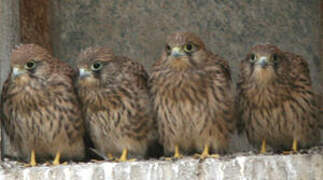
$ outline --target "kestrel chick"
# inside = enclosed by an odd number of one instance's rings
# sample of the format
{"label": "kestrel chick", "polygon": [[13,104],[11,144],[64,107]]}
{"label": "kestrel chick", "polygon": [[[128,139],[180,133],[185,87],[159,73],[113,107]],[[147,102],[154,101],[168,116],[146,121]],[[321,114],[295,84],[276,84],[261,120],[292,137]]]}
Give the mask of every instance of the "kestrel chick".
{"label": "kestrel chick", "polygon": [[241,61],[240,70],[240,78],[237,85],[238,93],[237,100],[240,111],[241,123],[251,144],[258,146],[262,145],[261,152],[266,152],[266,143],[270,145],[274,151],[282,151],[291,147],[295,153],[298,146],[303,148],[311,146],[318,142],[319,136],[317,113],[317,109],[312,88],[308,65],[302,57],[289,52],[285,52],[270,44],[262,44],[256,46],[251,49],[246,58]]}
{"label": "kestrel chick", "polygon": [[163,50],[162,57],[153,65],[152,74],[150,81],[154,108],[157,114],[159,127],[160,141],[164,146],[165,154],[174,153],[175,158],[181,157],[181,153],[188,154],[196,152],[202,153],[199,157],[204,158],[208,157],[210,152],[221,153],[227,151],[230,135],[234,129],[233,117],[234,105],[234,99],[231,84],[230,68],[225,60],[206,49],[205,45],[199,37],[192,33],[188,32],[177,32],[167,37],[167,42]]}
{"label": "kestrel chick", "polygon": [[110,156],[121,156],[119,161],[126,161],[128,157],[128,150],[130,155],[140,158],[146,156],[149,145],[158,139],[157,125],[154,121],[147,83],[148,76],[143,66],[125,57],[115,56],[113,52],[108,48],[92,48],[90,47],[80,53],[77,61],[77,65],[79,70],[79,77],[76,84],[83,106],[83,111],[86,117],[86,121],[89,133],[96,149],[101,153]]}
{"label": "kestrel chick", "polygon": [[67,64],[52,57],[48,51],[37,45],[33,44],[25,44],[12,51],[11,62],[11,71],[8,78],[4,84],[1,99],[1,123],[11,142],[19,152],[19,157],[27,162],[29,158],[32,166],[36,165],[35,154],[39,160],[47,160],[55,156],[54,164],[59,164],[60,157],[66,160],[80,160],[84,158],[84,144],[83,140],[84,130],[81,112],[75,90],[72,84],[72,79],[74,74],[72,68]]}

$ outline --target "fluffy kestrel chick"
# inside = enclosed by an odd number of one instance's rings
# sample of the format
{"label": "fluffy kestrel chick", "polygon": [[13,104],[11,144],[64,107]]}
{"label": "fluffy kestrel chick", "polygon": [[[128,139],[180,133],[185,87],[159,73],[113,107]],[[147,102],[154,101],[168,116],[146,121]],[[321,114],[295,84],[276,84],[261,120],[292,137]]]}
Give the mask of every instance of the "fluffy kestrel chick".
{"label": "fluffy kestrel chick", "polygon": [[11,61],[11,71],[8,78],[4,84],[1,99],[1,122],[11,142],[19,152],[19,157],[26,161],[29,159],[32,166],[36,165],[36,161],[35,154],[38,160],[47,160],[55,156],[54,164],[59,164],[60,157],[66,160],[79,160],[83,159],[85,154],[83,138],[84,132],[83,121],[81,115],[81,111],[73,84],[72,79],[74,74],[72,68],[67,64],[52,57],[48,51],[37,45],[33,44],[28,44],[20,46],[12,52]]}
{"label": "fluffy kestrel chick", "polygon": [[90,47],[80,53],[77,61],[77,65],[79,70],[79,77],[76,84],[82,102],[88,130],[95,147],[101,153],[110,156],[121,156],[119,161],[126,161],[128,157],[128,150],[130,155],[139,158],[143,157],[147,154],[148,147],[158,139],[157,125],[154,121],[147,83],[148,76],[143,66],[125,57],[115,56],[113,52],[108,48],[92,48]]}
{"label": "fluffy kestrel chick", "polygon": [[161,144],[164,145],[165,154],[174,153],[175,158],[181,157],[181,153],[188,154],[196,152],[202,153],[199,157],[204,158],[208,157],[210,152],[217,153],[221,153],[227,151],[229,138],[234,129],[233,116],[234,99],[231,84],[230,68],[225,60],[206,49],[205,45],[199,37],[192,33],[188,32],[176,32],[169,36],[161,57],[153,66],[151,80],[151,91],[153,98],[153,103],[158,119],[159,131]]}
{"label": "fluffy kestrel chick", "polygon": [[237,85],[238,93],[237,100],[240,111],[241,123],[251,144],[258,146],[262,145],[261,152],[266,152],[266,143],[270,145],[274,151],[280,151],[285,150],[290,147],[296,152],[298,146],[305,148],[314,145],[319,139],[319,135],[317,113],[317,108],[314,101],[308,65],[306,61],[300,56],[280,50],[276,46],[268,44],[263,44],[253,47],[246,57],[241,61],[240,70],[240,79]]}

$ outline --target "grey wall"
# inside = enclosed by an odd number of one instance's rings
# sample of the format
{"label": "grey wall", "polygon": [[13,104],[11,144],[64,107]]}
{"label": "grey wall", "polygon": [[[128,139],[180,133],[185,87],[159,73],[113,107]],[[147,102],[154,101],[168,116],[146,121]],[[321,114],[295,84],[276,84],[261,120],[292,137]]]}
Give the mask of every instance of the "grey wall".
{"label": "grey wall", "polygon": [[198,33],[212,51],[224,57],[229,61],[236,79],[238,71],[238,62],[254,44],[265,42],[269,42],[279,45],[282,49],[292,51],[304,56],[309,61],[315,86],[321,84],[319,72],[320,65],[319,50],[319,15],[320,11],[319,0],[246,0],[231,0],[227,1],[217,0],[212,1],[202,0],[165,0],[161,1],[145,0],[128,1],[124,0],[111,0],[107,1],[93,0],[62,0],[53,2],[52,6],[53,32],[53,44],[54,52],[59,58],[72,62],[81,49],[94,45],[107,45],[113,48],[117,53],[131,57],[142,63],[149,69],[154,61],[160,56],[161,50],[164,46],[164,39],[169,33],[180,30],[192,31]]}
{"label": "grey wall", "polygon": [[10,63],[9,62],[11,51],[12,48],[20,42],[20,38],[19,31],[20,31],[19,24],[19,0],[0,0],[0,87],[7,77],[9,70]]}
{"label": "grey wall", "polygon": [[[11,50],[20,42],[20,38],[19,9],[19,0],[0,0],[0,87],[2,90],[2,85],[6,78],[9,71]],[[1,131],[2,135],[1,135],[0,139],[2,139],[1,143],[4,143],[7,148],[3,150],[1,148],[1,153],[13,155],[16,152],[12,148],[8,143],[8,141],[3,140],[6,139],[5,134]],[[0,93],[1,95],[1,90]]]}

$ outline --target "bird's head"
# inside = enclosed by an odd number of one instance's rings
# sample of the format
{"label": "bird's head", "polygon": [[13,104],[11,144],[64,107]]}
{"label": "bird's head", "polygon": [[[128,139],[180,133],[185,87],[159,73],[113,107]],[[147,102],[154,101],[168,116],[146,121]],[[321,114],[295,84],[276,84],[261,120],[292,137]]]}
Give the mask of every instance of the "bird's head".
{"label": "bird's head", "polygon": [[22,84],[28,83],[32,80],[41,80],[41,79],[45,80],[51,72],[51,70],[50,66],[52,59],[52,57],[47,50],[37,45],[33,44],[24,44],[26,45],[21,45],[12,51],[11,62],[11,80],[13,80],[17,83],[24,83]]}
{"label": "bird's head", "polygon": [[105,82],[112,77],[111,73],[116,73],[115,67],[114,67],[116,63],[113,63],[115,58],[113,51],[109,48],[103,48],[99,47],[93,48],[94,47],[90,47],[81,52],[77,59],[78,77],[78,85],[87,87],[92,86],[98,86]]}
{"label": "bird's head", "polygon": [[250,72],[250,74],[253,78],[254,79],[258,80],[264,83],[268,82],[274,79],[275,78],[279,78],[280,73],[282,67],[286,61],[284,60],[285,58],[283,54],[276,46],[269,44],[261,44],[253,47],[247,56],[244,61],[244,63],[248,64],[248,68]]}
{"label": "bird's head", "polygon": [[205,59],[206,55],[205,50],[205,46],[203,42],[198,36],[193,33],[189,32],[176,32],[167,37],[167,41],[164,52],[164,56],[166,60],[167,65],[168,64],[175,69],[186,69],[195,65],[198,64]]}

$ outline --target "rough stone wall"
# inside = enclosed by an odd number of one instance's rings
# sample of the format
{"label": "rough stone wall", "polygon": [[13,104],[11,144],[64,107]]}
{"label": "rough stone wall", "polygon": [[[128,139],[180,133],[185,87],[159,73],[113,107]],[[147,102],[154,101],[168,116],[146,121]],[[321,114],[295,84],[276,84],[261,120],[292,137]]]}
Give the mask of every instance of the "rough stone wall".
{"label": "rough stone wall", "polygon": [[50,9],[48,0],[20,0],[20,9],[19,7],[20,15],[20,25],[21,43],[33,43],[38,44],[42,46],[52,52],[51,36],[49,28],[50,20],[48,15]]}
{"label": "rough stone wall", "polygon": [[[19,13],[19,0],[0,0],[0,89],[2,89],[2,85],[5,80],[7,77],[9,71],[11,50],[20,42],[20,35],[19,30],[20,32]],[[1,149],[1,156],[3,153],[3,151],[8,152],[14,152],[14,151],[8,143],[8,142],[3,140],[7,138],[4,137],[4,135],[2,130],[0,139],[2,139],[1,143],[5,144],[6,148],[5,150]],[[1,95],[1,90],[0,93]]]}
{"label": "rough stone wall", "polygon": [[12,48],[20,42],[20,36],[19,29],[20,31],[19,14],[19,0],[0,0],[0,87],[7,77],[9,70],[10,63],[9,62],[10,57]]}
{"label": "rough stone wall", "polygon": [[224,158],[216,159],[210,158],[203,161],[190,158],[186,158],[176,161],[158,161],[154,160],[146,161],[118,163],[109,162],[89,163],[81,163],[76,165],[58,166],[53,167],[43,166],[31,168],[23,168],[19,167],[9,168],[13,165],[6,163],[0,163],[0,180],[12,180],[25,179],[40,180],[44,179],[49,180],[56,180],[54,179],[67,180],[71,179],[80,180],[135,180],[157,180],[161,179],[166,180],[224,180],[252,180],[256,179],[267,180],[319,180],[323,178],[323,155],[319,153],[314,154],[281,156],[275,155],[240,156],[233,158]]}

